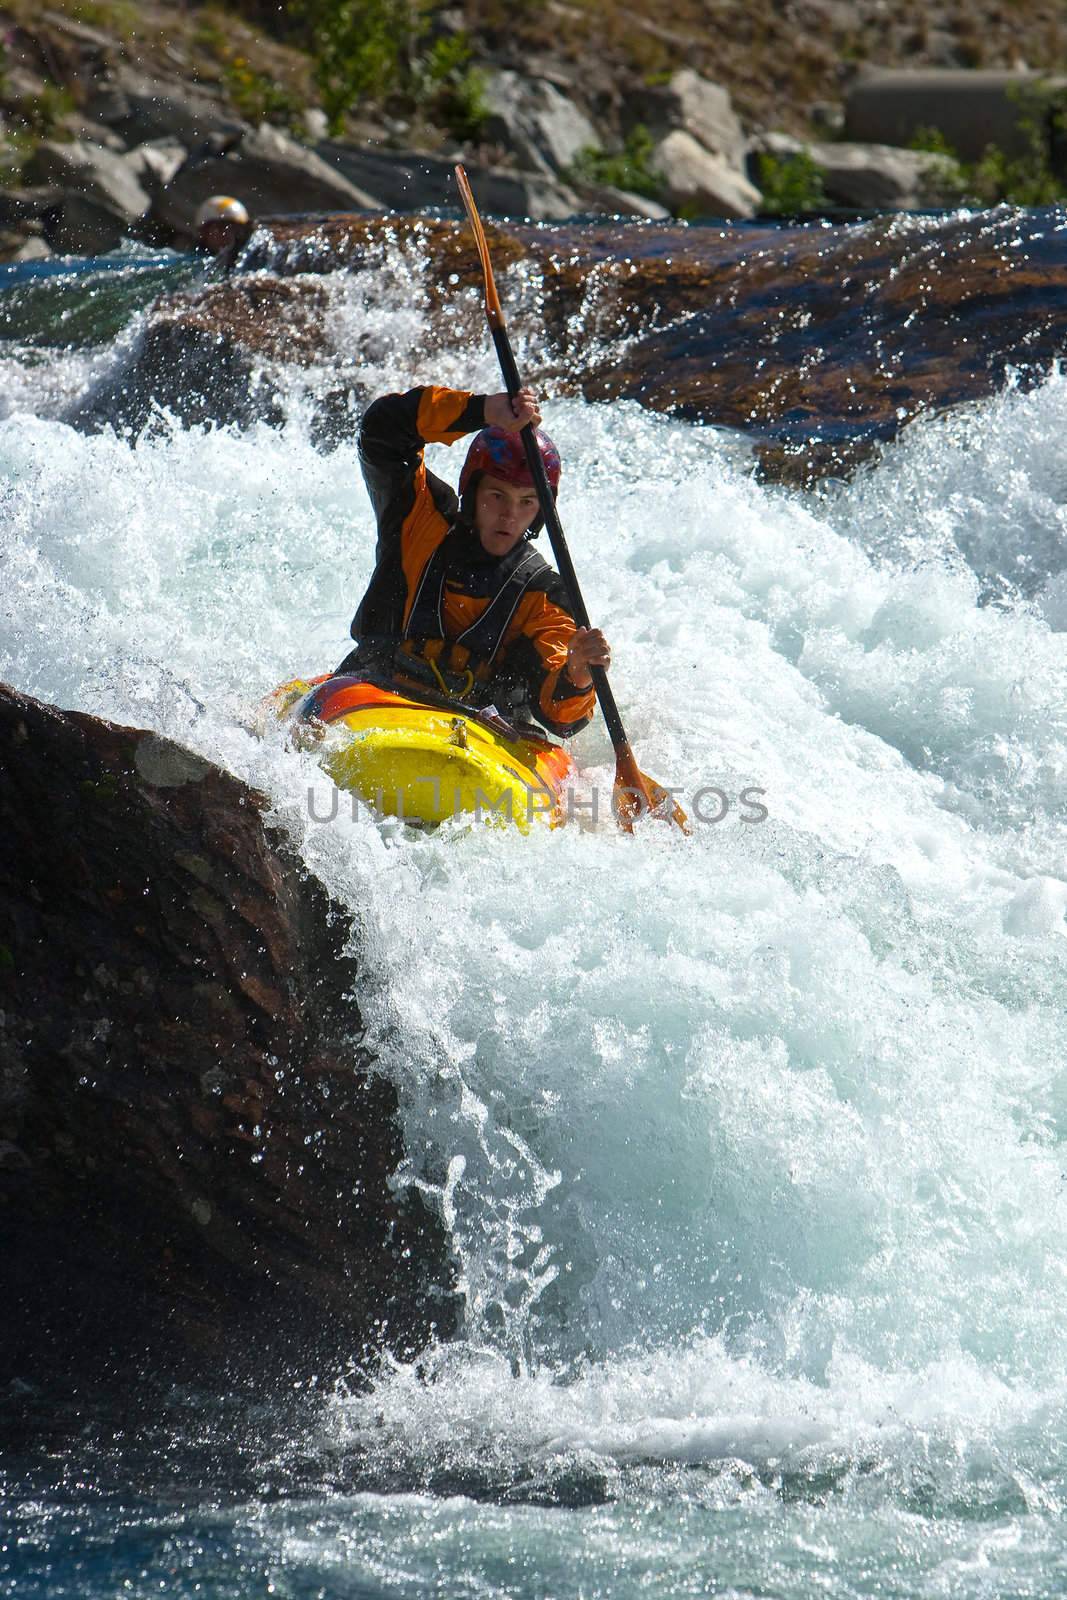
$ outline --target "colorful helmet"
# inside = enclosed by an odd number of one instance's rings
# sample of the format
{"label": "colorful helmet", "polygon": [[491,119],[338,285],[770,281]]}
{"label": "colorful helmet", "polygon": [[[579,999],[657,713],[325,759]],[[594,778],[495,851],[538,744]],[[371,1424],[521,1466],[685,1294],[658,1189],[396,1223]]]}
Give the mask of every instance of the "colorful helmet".
{"label": "colorful helmet", "polygon": [[[531,487],[533,482],[520,433],[491,426],[480,431],[471,442],[460,476],[461,513],[466,521],[473,522],[474,496],[482,475],[487,473],[516,486]],[[549,483],[555,497],[561,476],[561,463],[558,450],[549,436],[540,430],[535,430],[535,437]],[[531,536],[536,534],[543,525],[543,515],[539,513],[528,531]]]}
{"label": "colorful helmet", "polygon": [[[474,474],[488,473],[514,485],[526,487],[533,483],[520,433],[492,426],[480,431],[472,441],[460,475],[459,487],[461,495],[474,485],[471,480]],[[553,490],[557,490],[561,473],[560,455],[552,440],[543,431],[535,430],[535,436],[548,480]]]}
{"label": "colorful helmet", "polygon": [[249,213],[243,203],[234,197],[222,195],[214,195],[203,201],[196,214],[195,225],[198,230],[207,223],[221,221],[243,225],[250,221]]}

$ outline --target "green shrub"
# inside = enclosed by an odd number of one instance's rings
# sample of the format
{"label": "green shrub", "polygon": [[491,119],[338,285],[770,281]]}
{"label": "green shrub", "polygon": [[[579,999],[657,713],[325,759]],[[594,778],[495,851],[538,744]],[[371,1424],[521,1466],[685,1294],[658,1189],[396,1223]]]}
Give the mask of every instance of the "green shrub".
{"label": "green shrub", "polygon": [[584,147],[570,168],[570,175],[574,181],[584,184],[622,189],[654,199],[661,198],[664,186],[662,175],[653,169],[651,163],[654,144],[647,127],[639,123],[630,133],[621,152],[610,153],[593,146]]}
{"label": "green shrub", "polygon": [[823,182],[824,171],[807,151],[779,157],[765,151],[758,156],[758,184],[763,196],[761,214],[793,216],[823,211],[829,203]]}
{"label": "green shrub", "polygon": [[910,142],[910,148],[933,152],[955,161],[959,176],[956,185],[960,198],[984,206],[1005,202],[1025,206],[1045,206],[1064,199],[1064,183],[1052,169],[1049,132],[1052,126],[1064,127],[1065,110],[1055,102],[1051,89],[1039,84],[1035,87],[1023,86],[1013,92],[1020,105],[1019,125],[1026,147],[1022,154],[1010,156],[994,143],[988,144],[978,162],[968,163],[960,159],[939,128],[933,127],[919,129]]}
{"label": "green shrub", "polygon": [[256,70],[241,56],[225,63],[223,70],[223,81],[233,104],[242,117],[255,124],[265,121],[296,124],[303,109],[303,100],[290,89]]}
{"label": "green shrub", "polygon": [[419,99],[424,102],[431,119],[459,140],[476,140],[480,138],[490,112],[485,96],[487,78],[483,70],[471,64],[471,44],[467,34],[460,32],[436,40],[419,65],[417,76],[421,79]]}
{"label": "green shrub", "polygon": [[305,22],[313,63],[313,77],[333,133],[342,132],[345,115],[364,99],[378,100],[411,86],[417,49],[427,26],[425,0],[299,0],[294,8]]}
{"label": "green shrub", "polygon": [[125,41],[136,36],[141,21],[138,6],[131,0],[60,0],[53,8],[61,11],[75,20],[104,31],[109,31]]}
{"label": "green shrub", "polygon": [[59,126],[63,118],[76,110],[76,103],[69,90],[54,83],[46,83],[38,93],[21,97],[13,111],[13,117],[28,132],[39,139],[56,137],[61,131]]}

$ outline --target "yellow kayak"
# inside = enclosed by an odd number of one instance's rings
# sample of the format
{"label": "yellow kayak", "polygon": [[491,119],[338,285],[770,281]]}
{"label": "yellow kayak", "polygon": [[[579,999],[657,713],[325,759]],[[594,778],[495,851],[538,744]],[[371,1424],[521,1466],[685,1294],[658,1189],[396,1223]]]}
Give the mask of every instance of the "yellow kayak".
{"label": "yellow kayak", "polygon": [[471,709],[446,700],[433,704],[360,676],[326,676],[310,679],[297,678],[275,690],[264,703],[262,711],[292,727],[294,743],[317,745],[321,764],[338,787],[361,796],[376,812],[425,826],[468,815],[500,825],[513,824],[525,832],[539,820],[555,827],[564,820],[564,791],[575,769],[566,750],[526,729],[518,730],[494,713]]}

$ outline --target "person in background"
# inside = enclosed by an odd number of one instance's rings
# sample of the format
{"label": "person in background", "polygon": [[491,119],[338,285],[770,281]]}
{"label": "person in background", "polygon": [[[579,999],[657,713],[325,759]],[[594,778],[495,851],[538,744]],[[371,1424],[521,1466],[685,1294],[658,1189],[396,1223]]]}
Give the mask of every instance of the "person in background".
{"label": "person in background", "polygon": [[228,270],[237,254],[247,242],[253,230],[253,223],[247,209],[241,201],[229,195],[214,195],[205,200],[198,209],[195,221],[196,235],[195,246],[197,251],[214,255],[224,270]]}

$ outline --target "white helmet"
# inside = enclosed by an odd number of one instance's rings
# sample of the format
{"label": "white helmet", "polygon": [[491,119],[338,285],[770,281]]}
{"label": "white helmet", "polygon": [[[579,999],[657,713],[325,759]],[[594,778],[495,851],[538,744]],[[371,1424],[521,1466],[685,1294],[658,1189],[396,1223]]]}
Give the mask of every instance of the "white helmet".
{"label": "white helmet", "polygon": [[241,201],[230,196],[222,195],[214,195],[203,201],[196,214],[195,225],[198,230],[207,223],[221,221],[239,224],[247,224],[250,220],[249,213]]}

